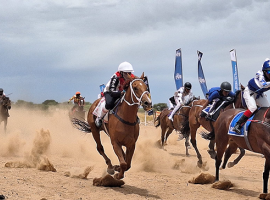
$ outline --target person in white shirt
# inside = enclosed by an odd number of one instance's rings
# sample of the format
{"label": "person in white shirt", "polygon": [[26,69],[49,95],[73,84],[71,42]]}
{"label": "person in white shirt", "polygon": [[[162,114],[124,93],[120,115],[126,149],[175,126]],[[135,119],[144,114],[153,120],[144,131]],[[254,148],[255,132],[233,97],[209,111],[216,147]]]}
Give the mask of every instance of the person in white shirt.
{"label": "person in white shirt", "polygon": [[175,92],[174,97],[176,105],[171,113],[169,117],[170,120],[173,121],[174,114],[180,109],[180,107],[184,105],[188,102],[193,98],[193,94],[191,90],[192,86],[191,84],[192,83],[186,82],[183,87],[180,88]]}

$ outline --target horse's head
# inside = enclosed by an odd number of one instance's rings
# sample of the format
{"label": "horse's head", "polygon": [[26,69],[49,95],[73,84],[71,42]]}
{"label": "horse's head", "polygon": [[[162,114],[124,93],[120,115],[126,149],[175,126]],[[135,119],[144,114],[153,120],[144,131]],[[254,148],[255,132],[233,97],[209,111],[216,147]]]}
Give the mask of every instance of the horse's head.
{"label": "horse's head", "polygon": [[131,92],[130,98],[129,100],[125,100],[128,105],[133,105],[138,104],[136,105],[141,105],[145,111],[147,111],[151,110],[152,106],[151,96],[149,92],[148,87],[144,81],[143,78],[144,78],[144,74],[143,72],[140,78],[136,77],[133,78],[129,76],[129,80],[127,81],[130,83],[125,85],[127,86],[123,89],[125,89],[129,88]]}
{"label": "horse's head", "polygon": [[11,109],[11,102],[9,98],[10,97],[3,96],[1,100],[1,105],[7,109]]}

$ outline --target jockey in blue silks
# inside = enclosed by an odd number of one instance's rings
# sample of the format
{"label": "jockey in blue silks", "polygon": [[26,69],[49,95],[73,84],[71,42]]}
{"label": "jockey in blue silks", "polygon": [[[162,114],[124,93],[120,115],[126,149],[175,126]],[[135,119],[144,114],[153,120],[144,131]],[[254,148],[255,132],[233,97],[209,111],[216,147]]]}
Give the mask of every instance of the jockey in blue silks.
{"label": "jockey in blue silks", "polygon": [[262,70],[260,70],[256,73],[255,78],[250,79],[247,86],[245,88],[244,92],[243,97],[245,100],[248,109],[247,109],[235,125],[234,130],[236,133],[240,134],[242,126],[245,124],[249,117],[251,117],[253,114],[257,109],[257,105],[261,107],[269,107],[269,103],[266,96],[263,92],[270,90],[270,60],[268,57],[264,62],[262,68]]}
{"label": "jockey in blue silks", "polygon": [[214,87],[210,89],[206,95],[207,95],[207,102],[203,105],[203,109],[201,113],[201,117],[205,117],[207,119],[211,120],[214,113],[215,113],[218,104],[219,106],[223,102],[225,103],[224,107],[225,107],[234,101],[235,95],[235,93],[231,91],[231,84],[228,82],[224,82],[222,83],[221,83],[220,87]]}

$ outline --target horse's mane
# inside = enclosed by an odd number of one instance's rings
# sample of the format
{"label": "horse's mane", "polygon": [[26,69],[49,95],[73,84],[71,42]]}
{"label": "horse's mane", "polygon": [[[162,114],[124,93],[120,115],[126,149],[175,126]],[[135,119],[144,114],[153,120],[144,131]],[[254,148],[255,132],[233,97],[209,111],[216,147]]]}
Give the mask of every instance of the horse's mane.
{"label": "horse's mane", "polygon": [[124,84],[123,85],[123,89],[126,90],[127,90],[127,89],[129,86],[131,81],[135,80],[133,79],[137,79],[140,77],[134,76],[134,78],[129,79],[125,80]]}

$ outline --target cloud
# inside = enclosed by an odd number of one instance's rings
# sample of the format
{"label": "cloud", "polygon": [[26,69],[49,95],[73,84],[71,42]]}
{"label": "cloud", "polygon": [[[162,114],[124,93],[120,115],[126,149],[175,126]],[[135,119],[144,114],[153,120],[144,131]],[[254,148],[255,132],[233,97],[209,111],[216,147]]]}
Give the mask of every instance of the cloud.
{"label": "cloud", "polygon": [[269,56],[268,27],[268,12],[270,5],[268,1],[257,0],[221,1],[198,1],[192,0],[176,1],[148,0],[143,2],[136,0],[123,1],[119,0],[95,1],[78,0],[74,1],[19,1],[0,1],[0,47],[0,64],[1,68],[0,79],[0,84],[5,90],[13,92],[14,99],[22,99],[21,93],[30,94],[30,99],[36,102],[42,102],[48,98],[60,101],[69,97],[78,90],[84,91],[88,101],[93,102],[99,92],[98,86],[102,83],[106,83],[122,61],[129,61],[134,66],[136,75],[140,75],[143,71],[149,78],[152,95],[154,103],[165,102],[173,93],[175,89],[173,77],[175,50],[181,47],[183,55],[183,65],[184,81],[192,81],[194,93],[202,95],[197,76],[197,49],[204,53],[202,63],[207,83],[209,88],[219,85],[221,80],[226,80],[232,82],[232,76],[229,52],[232,48],[236,48],[239,70],[240,81],[245,85],[250,78],[259,70],[265,58]]}

